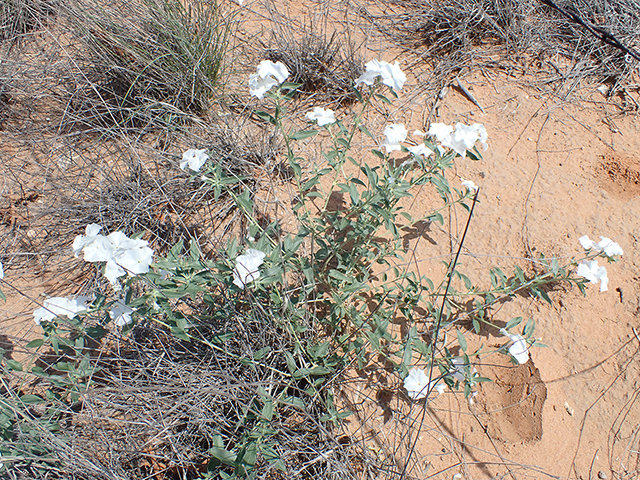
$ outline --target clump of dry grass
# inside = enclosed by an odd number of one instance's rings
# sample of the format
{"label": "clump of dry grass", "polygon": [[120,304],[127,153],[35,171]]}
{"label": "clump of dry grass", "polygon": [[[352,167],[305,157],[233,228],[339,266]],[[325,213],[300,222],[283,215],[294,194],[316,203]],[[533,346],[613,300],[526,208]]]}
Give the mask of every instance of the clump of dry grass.
{"label": "clump of dry grass", "polygon": [[353,101],[355,97],[352,87],[353,82],[363,71],[362,60],[355,52],[353,46],[348,44],[334,32],[328,39],[323,35],[317,35],[311,32],[305,32],[301,38],[294,38],[291,34],[279,35],[273,35],[271,44],[266,50],[266,58],[273,61],[281,61],[286,65],[291,74],[290,81],[302,84],[298,91],[307,94],[321,94],[333,102],[340,103],[347,101]]}
{"label": "clump of dry grass", "polygon": [[46,20],[48,16],[54,14],[59,4],[59,0],[3,0],[0,4],[0,41],[14,42],[22,35],[41,26]]}
{"label": "clump of dry grass", "polygon": [[78,43],[76,61],[79,68],[75,75],[69,106],[70,119],[76,127],[101,130],[116,127],[127,130],[146,132],[179,124],[194,115],[199,117],[207,111],[213,99],[222,91],[228,59],[230,35],[233,17],[224,13],[216,2],[208,3],[197,1],[182,2],[175,0],[135,0],[108,5],[92,0],[71,0],[65,11]]}
{"label": "clump of dry grass", "polygon": [[[571,20],[553,8],[537,0],[438,0],[434,1],[410,0],[396,3],[401,6],[397,13],[375,20],[390,37],[435,65],[435,73],[430,82],[437,84],[459,72],[478,67],[517,69],[538,75],[540,81],[547,83],[561,82],[570,86],[584,79],[625,83],[638,70],[638,62],[629,58],[626,52],[604,42],[583,26]],[[574,14],[588,24],[608,32],[623,44],[637,50],[640,46],[640,3],[636,0],[595,1],[571,0],[561,4],[564,9]]]}

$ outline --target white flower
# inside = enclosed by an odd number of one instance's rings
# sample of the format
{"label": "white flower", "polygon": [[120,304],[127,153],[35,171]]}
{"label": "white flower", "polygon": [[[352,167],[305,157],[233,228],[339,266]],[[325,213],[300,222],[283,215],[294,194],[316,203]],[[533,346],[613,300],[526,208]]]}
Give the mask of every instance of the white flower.
{"label": "white flower", "polygon": [[427,133],[430,135],[435,136],[437,140],[441,143],[450,141],[450,138],[453,131],[453,127],[449,125],[442,123],[432,123]]}
{"label": "white flower", "polygon": [[426,133],[420,130],[415,130],[412,135],[415,136],[422,136],[422,137],[426,136]]}
{"label": "white flower", "polygon": [[[485,127],[481,124],[476,123],[470,126],[459,123],[457,123],[456,128],[453,134],[452,142],[453,144],[452,148],[457,151],[463,158],[467,150],[471,150],[478,141],[483,145],[484,151],[488,147],[486,143],[488,136]],[[462,153],[463,147],[465,151]],[[457,146],[460,150],[456,149]]]}
{"label": "white flower", "polygon": [[78,257],[80,252],[86,245],[94,241],[102,228],[102,227],[96,224],[88,224],[85,229],[85,235],[80,235],[76,237],[74,241],[72,246],[74,253],[75,257]]}
{"label": "white flower", "polygon": [[311,121],[317,121],[318,125],[322,126],[334,123],[336,122],[334,111],[320,107],[314,107],[313,111],[307,113],[305,117]]}
{"label": "white flower", "polygon": [[470,151],[479,140],[486,151],[487,146],[486,141],[488,137],[485,127],[478,123],[469,126],[459,123],[456,124],[455,131],[452,126],[440,123],[432,124],[428,132],[431,135],[435,136],[438,141],[445,147],[451,148],[464,158],[468,149]]}
{"label": "white flower", "polygon": [[623,255],[623,251],[621,247],[610,239],[606,237],[600,237],[601,241],[596,244],[595,241],[589,239],[589,237],[585,235],[585,236],[579,238],[579,242],[585,250],[595,249],[598,252],[602,252],[608,257],[612,257],[618,255]]}
{"label": "white flower", "polygon": [[583,260],[578,266],[576,272],[577,275],[586,279],[593,283],[601,282],[600,289],[601,292],[608,290],[608,279],[606,269],[604,266],[599,267],[597,260]]}
{"label": "white flower", "polygon": [[206,152],[206,149],[190,149],[183,153],[182,160],[180,163],[180,168],[185,170],[187,166],[192,170],[198,172],[205,163],[209,157]]}
{"label": "white flower", "polygon": [[249,80],[250,94],[260,99],[262,99],[265,93],[273,87],[282,83],[288,78],[289,74],[286,66],[281,62],[274,63],[268,60],[264,60],[259,65],[257,69],[257,73],[250,75]]}
{"label": "white flower", "polygon": [[407,150],[413,154],[417,156],[422,156],[427,157],[435,152],[432,150],[424,144],[419,144],[415,146],[411,146],[407,147]]}
{"label": "white flower", "polygon": [[383,144],[388,154],[389,153],[396,150],[401,150],[400,142],[405,140],[408,132],[404,125],[400,124],[391,124],[386,126],[384,133],[386,136],[386,140]]}
{"label": "white flower", "polygon": [[247,249],[246,253],[237,257],[236,261],[236,265],[233,271],[233,275],[234,279],[233,283],[240,288],[244,288],[249,283],[260,278],[259,266],[263,264],[266,255],[264,252],[254,249]]}
{"label": "white flower", "polygon": [[477,185],[475,185],[473,181],[469,180],[462,180],[461,183],[461,185],[467,189],[469,191],[477,192],[479,188]]}
{"label": "white flower", "polygon": [[129,307],[120,299],[113,304],[109,314],[114,323],[115,326],[123,326],[131,323],[132,321],[131,314],[136,310],[130,307]]}
{"label": "white flower", "polygon": [[84,296],[80,296],[75,299],[70,299],[63,297],[53,297],[44,301],[42,307],[34,311],[34,320],[37,325],[40,325],[42,321],[51,321],[60,316],[66,316],[69,318],[74,318],[78,313],[88,310],[87,302],[89,298]]}
{"label": "white flower", "polygon": [[268,76],[273,76],[277,80],[278,84],[282,83],[289,77],[289,72],[287,68],[283,63],[279,61],[275,63],[268,60],[263,60],[259,65],[257,71],[258,76],[262,78],[266,78]]}
{"label": "white flower", "polygon": [[579,238],[579,241],[582,247],[586,250],[592,249],[596,249],[597,245],[595,241],[589,239],[589,237],[585,235]]}
{"label": "white flower", "polygon": [[4,277],[4,272],[3,265],[0,261],[0,279],[3,279]]}
{"label": "white flower", "polygon": [[612,257],[616,255],[623,256],[623,251],[621,247],[610,239],[606,237],[600,237],[601,241],[598,244],[598,248],[604,252],[607,257]]}
{"label": "white flower", "polygon": [[413,368],[404,380],[404,386],[410,398],[414,400],[418,400],[427,396],[429,390],[435,389],[438,393],[443,393],[445,386],[442,384],[438,384],[438,380],[429,381],[428,377],[423,369]]}
{"label": "white flower", "polygon": [[406,76],[401,70],[397,61],[392,65],[385,61],[379,61],[374,59],[365,65],[365,73],[356,80],[356,86],[363,83],[370,86],[374,84],[376,77],[381,77],[382,83],[390,87],[396,92],[401,90],[406,80]]}
{"label": "white flower", "polygon": [[101,227],[94,224],[87,226],[87,236],[78,236],[74,242],[74,250],[77,255],[80,251],[84,251],[84,260],[91,262],[106,262],[105,275],[114,285],[117,279],[125,274],[136,275],[148,272],[149,267],[153,260],[153,250],[148,247],[148,242],[140,239],[131,239],[121,232],[114,232],[108,236],[98,234]]}
{"label": "white flower", "polygon": [[265,78],[261,78],[256,73],[250,76],[249,84],[250,90],[250,94],[257,97],[258,99],[262,99],[265,93],[278,84],[277,80],[270,76]]}
{"label": "white flower", "polygon": [[519,364],[523,364],[527,362],[529,358],[528,346],[525,340],[521,335],[515,334],[511,334],[504,329],[500,329],[500,333],[505,336],[509,337],[513,344],[509,348],[509,352],[516,360]]}
{"label": "white flower", "polygon": [[110,243],[109,248],[111,252],[111,256],[107,261],[105,269],[105,276],[113,285],[117,278],[126,274],[132,275],[136,275],[148,272],[153,259],[153,250],[147,246],[149,242],[137,239],[136,240],[130,239],[121,232],[115,232],[106,237]]}

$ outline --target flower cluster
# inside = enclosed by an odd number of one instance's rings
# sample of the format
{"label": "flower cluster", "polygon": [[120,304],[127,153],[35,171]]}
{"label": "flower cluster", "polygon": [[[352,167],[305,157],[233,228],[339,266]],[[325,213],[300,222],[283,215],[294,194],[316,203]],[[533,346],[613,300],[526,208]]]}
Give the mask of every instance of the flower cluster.
{"label": "flower cluster", "polygon": [[[600,292],[608,291],[608,284],[609,280],[605,266],[599,266],[597,260],[584,260],[577,266],[576,274],[595,284],[600,283]],[[597,243],[586,236],[582,236],[579,240],[582,247],[587,251],[594,251],[601,255],[603,255],[610,259],[615,256],[619,256],[623,255],[623,251],[621,247],[610,239],[606,237],[600,237],[601,241]]]}
{"label": "flower cluster", "polygon": [[63,297],[53,297],[48,299],[43,302],[43,306],[34,311],[34,320],[37,325],[39,325],[44,321],[49,322],[60,316],[65,316],[71,319],[75,317],[79,313],[86,311],[89,308],[87,304],[89,298],[84,296],[80,296],[75,299],[70,299]]}
{"label": "flower cluster", "polygon": [[436,123],[431,125],[428,134],[435,136],[442,146],[450,148],[464,158],[468,150],[472,150],[478,140],[482,144],[484,149],[488,149],[486,141],[488,137],[485,127],[478,123],[468,126],[461,123],[457,123],[455,129],[452,126],[441,123]]}
{"label": "flower cluster", "polygon": [[254,249],[247,249],[246,253],[237,257],[236,261],[236,265],[233,271],[233,283],[240,288],[244,289],[247,284],[259,278],[260,276],[259,267],[263,264],[266,254],[260,250]]}
{"label": "flower cluster", "polygon": [[[445,152],[444,147],[450,148],[464,158],[469,150],[473,149],[478,140],[486,151],[487,145],[486,141],[488,137],[484,126],[476,123],[470,126],[458,123],[455,128],[449,125],[438,123],[432,124],[427,134],[435,137],[440,144],[438,147],[443,154]],[[407,138],[407,129],[401,124],[391,124],[386,126],[384,132],[387,140],[382,143],[388,153],[402,149],[401,143]],[[428,156],[435,153],[423,143],[416,145],[407,147],[407,150],[416,156]],[[413,135],[420,136],[425,136],[426,134],[420,130],[416,130]]]}
{"label": "flower cluster", "polygon": [[579,242],[585,250],[595,250],[596,252],[603,253],[610,258],[618,255],[621,256],[623,255],[623,251],[621,247],[610,239],[609,238],[600,236],[601,241],[597,243],[594,241],[589,239],[586,235],[579,238]]}
{"label": "flower cluster", "polygon": [[107,236],[99,234],[102,227],[96,224],[91,224],[86,227],[85,235],[78,235],[73,243],[73,248],[76,258],[83,250],[85,262],[106,262],[104,274],[113,285],[118,278],[124,275],[136,275],[145,273],[149,271],[149,267],[153,260],[153,250],[148,247],[148,242],[143,240],[129,238],[121,232],[114,232]]}
{"label": "flower cluster", "polygon": [[363,84],[370,86],[374,85],[376,77],[380,77],[382,83],[388,86],[397,92],[401,90],[407,79],[405,74],[401,70],[397,61],[392,65],[385,61],[379,61],[374,59],[365,65],[365,73],[356,80],[356,86]]}
{"label": "flower cluster", "polygon": [[260,99],[262,99],[265,93],[269,91],[274,86],[282,84],[289,76],[289,72],[286,66],[281,62],[274,63],[268,60],[264,60],[259,65],[257,69],[257,73],[250,75],[249,82],[250,94]]}

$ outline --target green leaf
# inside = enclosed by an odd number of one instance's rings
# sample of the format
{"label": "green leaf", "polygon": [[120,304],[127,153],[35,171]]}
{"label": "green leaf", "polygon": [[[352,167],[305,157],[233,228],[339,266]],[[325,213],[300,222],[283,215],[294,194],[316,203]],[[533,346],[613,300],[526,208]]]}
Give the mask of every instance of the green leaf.
{"label": "green leaf", "polygon": [[303,378],[310,376],[319,376],[326,375],[332,372],[332,370],[325,367],[319,366],[314,367],[306,368],[299,369],[293,374],[294,378],[298,379]]}
{"label": "green leaf", "polygon": [[199,247],[196,241],[195,240],[191,240],[190,245],[190,253],[191,259],[195,262],[199,261],[201,254]]}
{"label": "green leaf", "polygon": [[374,138],[373,136],[367,128],[362,124],[358,124],[358,127],[364,134],[373,139]]}
{"label": "green leaf", "polygon": [[342,281],[349,283],[351,283],[352,279],[352,278],[334,269],[333,269],[329,271],[329,277]]}
{"label": "green leaf", "polygon": [[355,85],[354,84],[353,89],[354,93],[356,97],[361,104],[364,104],[365,102],[363,97],[362,96],[362,95]]}
{"label": "green leaf", "polygon": [[526,338],[532,335],[533,335],[535,328],[535,322],[533,318],[529,318],[523,330],[523,334],[522,335]]}
{"label": "green leaf", "polygon": [[46,401],[40,397],[36,395],[28,394],[26,394],[21,396],[20,397],[21,402],[28,405],[31,404],[36,404],[43,403]]}
{"label": "green leaf", "polygon": [[240,208],[247,214],[251,214],[253,211],[253,203],[251,199],[249,189],[245,189],[240,195],[236,195],[234,199]]}
{"label": "green leaf", "polygon": [[226,342],[232,338],[233,338],[234,334],[233,332],[227,332],[225,333],[215,334],[209,341],[216,344],[221,344]]}
{"label": "green leaf", "polygon": [[475,333],[479,335],[480,333],[480,324],[478,320],[474,317],[472,320],[472,322]]}
{"label": "green leaf", "polygon": [[27,348],[37,348],[41,346],[45,343],[44,339],[35,339],[27,344],[26,347]]}
{"label": "green leaf", "polygon": [[[237,455],[221,447],[213,447],[208,450],[208,453],[212,456],[213,464],[212,466],[215,467],[221,464],[225,464],[231,466],[235,466]],[[212,461],[208,462],[211,466]]]}
{"label": "green leaf", "polygon": [[254,360],[258,361],[260,360],[271,351],[271,346],[267,346],[255,352],[253,356]]}
{"label": "green leaf", "polygon": [[305,131],[301,131],[294,134],[290,136],[290,139],[295,141],[300,140],[302,140],[313,136],[317,134],[319,130],[307,130]]}
{"label": "green leaf", "polygon": [[274,117],[270,114],[266,112],[262,111],[255,111],[255,114],[261,119],[273,125],[276,125],[276,121]]}
{"label": "green leaf", "polygon": [[505,330],[509,330],[514,327],[518,326],[522,321],[523,320],[522,317],[514,317],[516,318],[512,318],[507,324],[506,323]]}
{"label": "green leaf", "polygon": [[284,89],[291,90],[295,90],[299,88],[302,84],[301,83],[289,82],[285,82],[281,84],[279,88]]}
{"label": "green leaf", "polygon": [[463,352],[466,352],[467,348],[467,343],[465,338],[463,334],[458,330],[456,332],[457,334],[458,342]]}
{"label": "green leaf", "polygon": [[8,359],[7,361],[6,359],[6,365],[9,370],[17,371],[19,372],[23,371],[22,365],[17,361]]}
{"label": "green leaf", "polygon": [[274,403],[271,399],[267,399],[261,412],[262,415],[266,420],[271,421],[274,415]]}
{"label": "green leaf", "polygon": [[380,94],[376,94],[375,97],[382,101],[384,103],[391,105],[391,101],[386,97]]}

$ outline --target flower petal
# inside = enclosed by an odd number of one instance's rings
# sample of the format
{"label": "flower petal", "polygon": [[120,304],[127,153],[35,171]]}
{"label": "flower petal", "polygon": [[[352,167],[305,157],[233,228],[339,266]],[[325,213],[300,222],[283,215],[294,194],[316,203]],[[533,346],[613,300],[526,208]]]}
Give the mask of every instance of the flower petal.
{"label": "flower petal", "polygon": [[254,249],[247,249],[246,253],[237,257],[236,262],[236,266],[233,271],[233,283],[240,288],[245,288],[246,285],[251,282],[258,279],[260,276],[259,268],[262,264],[266,255],[264,252]]}
{"label": "flower petal", "polygon": [[610,239],[606,237],[600,237],[601,241],[597,245],[598,251],[603,251],[607,257],[612,257],[618,255],[623,256],[623,251],[621,247]]}
{"label": "flower petal", "polygon": [[479,188],[477,185],[475,185],[473,181],[469,180],[463,180],[461,183],[461,185],[467,189],[468,191],[472,191],[477,192]]}
{"label": "flower petal", "polygon": [[199,171],[209,157],[206,153],[206,149],[190,149],[183,153],[182,160],[180,163],[180,168],[184,170],[188,166],[191,170],[195,171]]}
{"label": "flower petal", "polygon": [[413,154],[417,156],[420,156],[427,157],[435,152],[434,151],[430,149],[430,148],[423,144],[419,144],[415,146],[411,146],[407,147],[407,150]]}
{"label": "flower petal", "polygon": [[384,132],[386,139],[383,145],[388,153],[393,152],[391,151],[401,150],[400,142],[405,140],[407,136],[408,131],[403,124],[391,124],[386,126]]}
{"label": "flower petal", "polygon": [[126,305],[121,299],[114,303],[109,313],[110,316],[113,321],[115,326],[123,326],[131,323],[132,321],[131,314],[136,310]]}
{"label": "flower petal", "polygon": [[311,121],[317,121],[318,126],[322,126],[334,123],[336,122],[334,111],[320,107],[314,107],[313,111],[309,112],[304,116]]}
{"label": "flower petal", "polygon": [[275,63],[269,60],[262,60],[257,69],[257,75],[264,79],[269,77],[273,77],[276,81],[278,85],[282,83],[289,77],[289,72],[287,68],[283,63],[279,61],[275,62]]}

